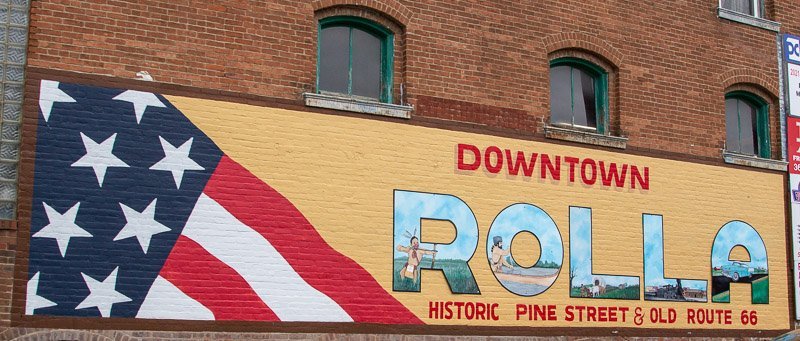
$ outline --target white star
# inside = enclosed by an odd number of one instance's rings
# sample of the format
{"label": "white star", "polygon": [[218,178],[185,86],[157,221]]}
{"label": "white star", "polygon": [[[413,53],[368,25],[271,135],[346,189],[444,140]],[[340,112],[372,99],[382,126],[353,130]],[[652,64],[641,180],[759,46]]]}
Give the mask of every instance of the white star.
{"label": "white star", "polygon": [[61,90],[59,88],[59,82],[47,80],[42,80],[40,85],[39,104],[41,110],[45,121],[47,122],[51,113],[54,102],[75,102],[77,101]]}
{"label": "white star", "polygon": [[26,315],[33,315],[35,309],[56,306],[57,304],[37,294],[39,281],[40,272],[37,272],[28,282],[27,286],[26,303]]}
{"label": "white star", "polygon": [[97,143],[93,140],[80,132],[86,152],[85,155],[71,165],[73,167],[92,167],[101,188],[102,186],[107,168],[112,167],[130,167],[127,164],[113,154],[112,152],[117,134],[115,133],[101,143]]}
{"label": "white star", "polygon": [[144,113],[148,106],[160,107],[165,108],[166,106],[159,100],[157,96],[152,93],[132,90],[128,90],[113,98],[115,100],[126,101],[133,104],[136,117],[137,124],[139,124]]}
{"label": "white star", "polygon": [[64,258],[71,238],[76,237],[92,237],[92,234],[75,224],[75,220],[80,206],[80,201],[69,209],[63,214],[61,214],[53,208],[43,202],[44,209],[48,218],[49,224],[44,227],[31,237],[50,238],[55,239],[58,245],[62,257]]}
{"label": "white star", "polygon": [[191,138],[179,147],[175,147],[163,138],[160,135],[159,137],[165,157],[149,168],[152,170],[157,170],[170,171],[178,189],[180,187],[185,170],[204,170],[204,168],[198,164],[189,157],[191,146],[193,142],[193,138]]}
{"label": "white star", "polygon": [[127,223],[112,241],[116,241],[126,239],[132,237],[136,237],[144,253],[147,253],[151,239],[153,235],[169,231],[169,228],[155,220],[154,216],[156,208],[157,199],[154,199],[141,213],[119,202],[119,204],[125,216]]}
{"label": "white star", "polygon": [[75,309],[81,309],[95,307],[99,310],[102,317],[109,317],[111,312],[112,305],[116,303],[131,302],[130,298],[120,293],[115,289],[117,277],[118,267],[116,267],[109,275],[106,279],[101,282],[81,272],[81,274],[90,292],[90,293]]}

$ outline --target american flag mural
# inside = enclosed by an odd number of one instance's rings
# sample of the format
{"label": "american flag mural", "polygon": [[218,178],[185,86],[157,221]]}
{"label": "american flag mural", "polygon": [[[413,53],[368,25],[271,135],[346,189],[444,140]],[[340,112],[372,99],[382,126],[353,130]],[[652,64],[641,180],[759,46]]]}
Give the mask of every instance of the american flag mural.
{"label": "american flag mural", "polygon": [[163,96],[146,92],[96,87],[43,80],[40,89],[30,244],[29,272],[25,311],[29,315],[104,317],[191,320],[308,321],[417,324],[421,321],[384,289],[364,268],[327,244],[314,227],[290,201],[232,159]]}

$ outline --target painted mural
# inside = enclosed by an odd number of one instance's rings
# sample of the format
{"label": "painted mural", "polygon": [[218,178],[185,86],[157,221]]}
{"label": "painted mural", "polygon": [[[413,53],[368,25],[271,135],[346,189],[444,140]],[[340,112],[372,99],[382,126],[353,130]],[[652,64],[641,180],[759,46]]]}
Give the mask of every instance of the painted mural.
{"label": "painted mural", "polygon": [[[753,304],[769,304],[769,276],[767,258],[767,252],[762,239],[758,232],[746,222],[740,221],[731,221],[723,226],[719,231],[712,247],[712,302],[730,302],[730,287],[732,283],[749,283],[751,287],[751,299]],[[731,259],[730,255],[735,247],[744,247],[750,259]]]}
{"label": "painted mural", "polygon": [[154,319],[480,326],[485,327],[654,328],[689,330],[745,329],[775,331],[787,329],[788,286],[783,191],[782,174],[714,166],[389,122],[59,82],[45,80],[40,84],[25,315],[54,317]]}
{"label": "painted mural", "polygon": [[707,302],[708,288],[707,281],[702,280],[665,278],[664,269],[663,217],[655,215],[644,214],[643,219],[645,279],[645,299],[657,301],[678,301]]}

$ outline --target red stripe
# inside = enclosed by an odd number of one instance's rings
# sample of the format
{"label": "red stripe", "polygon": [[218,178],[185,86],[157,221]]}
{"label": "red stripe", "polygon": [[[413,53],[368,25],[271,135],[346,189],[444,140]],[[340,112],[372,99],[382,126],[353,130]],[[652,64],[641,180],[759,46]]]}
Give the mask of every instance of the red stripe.
{"label": "red stripe", "polygon": [[233,269],[209,253],[200,245],[185,236],[180,236],[161,271],[160,275],[196,301],[211,310],[217,320],[279,321],[278,317],[274,313],[260,298],[243,278]]}
{"label": "red stripe", "polygon": [[289,200],[228,157],[224,155],[203,192],[224,207],[239,220],[264,236],[284,257],[297,273],[309,284],[335,301],[357,322],[397,324],[422,324],[421,320],[381,287],[369,273],[354,261],[338,252],[327,244],[312,225]]}

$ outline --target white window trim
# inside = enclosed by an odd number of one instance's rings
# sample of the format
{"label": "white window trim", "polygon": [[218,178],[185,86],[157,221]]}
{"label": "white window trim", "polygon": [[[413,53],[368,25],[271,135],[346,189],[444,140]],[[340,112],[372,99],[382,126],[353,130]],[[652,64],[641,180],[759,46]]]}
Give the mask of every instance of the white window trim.
{"label": "white window trim", "polygon": [[725,163],[757,168],[779,171],[787,171],[788,161],[767,159],[752,155],[742,154],[722,149],[722,155]]}
{"label": "white window trim", "polygon": [[303,93],[304,102],[306,106],[369,114],[399,118],[410,119],[413,107],[409,106],[378,102],[374,100],[368,100],[346,96],[326,94],[308,93]]}
{"label": "white window trim", "polygon": [[780,23],[759,17],[753,16],[724,8],[720,5],[718,8],[718,17],[724,19],[759,28],[778,33],[780,32]]}
{"label": "white window trim", "polygon": [[609,135],[598,134],[594,131],[588,130],[579,130],[572,127],[568,127],[552,125],[544,125],[544,130],[546,138],[573,142],[600,146],[618,149],[626,149],[628,138]]}

